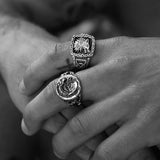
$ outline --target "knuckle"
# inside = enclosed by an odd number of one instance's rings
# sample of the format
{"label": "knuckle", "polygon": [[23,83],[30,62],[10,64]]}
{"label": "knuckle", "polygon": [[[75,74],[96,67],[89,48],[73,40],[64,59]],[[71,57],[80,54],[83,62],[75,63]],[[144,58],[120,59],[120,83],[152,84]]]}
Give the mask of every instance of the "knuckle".
{"label": "knuckle", "polygon": [[96,152],[95,155],[96,153],[96,157],[97,157],[101,160],[113,160],[113,156],[111,155],[109,151],[108,151],[103,147],[99,147]]}
{"label": "knuckle", "polygon": [[25,73],[23,79],[26,90],[28,88],[30,83],[28,83],[32,80],[30,79],[34,79],[35,75],[33,72],[32,65],[30,65],[27,69]]}
{"label": "knuckle", "polygon": [[70,122],[68,123],[69,129],[72,135],[75,135],[79,137],[80,136],[86,136],[88,133],[89,129],[86,128],[89,128],[85,125],[87,124],[83,122],[82,118],[81,118],[77,116],[73,117],[75,118],[72,118]]}
{"label": "knuckle", "polygon": [[28,78],[30,78],[34,77],[35,74],[34,73],[32,65],[35,63],[33,61],[33,64],[29,65],[26,71],[26,76],[27,74]]}
{"label": "knuckle", "polygon": [[[110,46],[111,45],[113,49],[117,49],[116,48],[121,46],[122,44],[126,42],[126,40],[130,39],[129,38],[125,36],[120,36],[118,37],[110,38],[109,41]],[[108,40],[107,41],[108,43]]]}
{"label": "knuckle", "polygon": [[[128,70],[126,68],[126,67],[132,65],[133,61],[132,57],[130,57],[125,55],[121,55],[115,59],[115,64],[121,67],[122,71],[124,71],[124,72]],[[125,70],[125,69],[126,69],[126,70]]]}
{"label": "knuckle", "polygon": [[52,51],[47,52],[47,58],[53,62],[57,62],[57,61],[60,57],[59,51],[62,47],[63,46],[59,43],[55,43],[54,47],[53,47]]}
{"label": "knuckle", "polygon": [[43,92],[43,95],[44,99],[46,102],[52,99],[55,92],[55,86],[54,81],[53,81],[49,83],[46,87]]}

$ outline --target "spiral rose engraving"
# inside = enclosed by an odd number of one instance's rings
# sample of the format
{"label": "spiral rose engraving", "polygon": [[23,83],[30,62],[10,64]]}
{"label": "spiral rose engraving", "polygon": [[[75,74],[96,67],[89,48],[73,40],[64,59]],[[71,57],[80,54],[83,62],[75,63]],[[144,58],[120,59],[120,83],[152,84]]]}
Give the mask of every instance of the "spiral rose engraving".
{"label": "spiral rose engraving", "polygon": [[61,76],[58,81],[57,84],[57,90],[56,90],[58,95],[63,99],[66,100],[72,100],[72,99],[76,98],[76,96],[80,93],[81,87],[80,88],[80,83],[77,77],[70,73],[72,73],[72,72]]}

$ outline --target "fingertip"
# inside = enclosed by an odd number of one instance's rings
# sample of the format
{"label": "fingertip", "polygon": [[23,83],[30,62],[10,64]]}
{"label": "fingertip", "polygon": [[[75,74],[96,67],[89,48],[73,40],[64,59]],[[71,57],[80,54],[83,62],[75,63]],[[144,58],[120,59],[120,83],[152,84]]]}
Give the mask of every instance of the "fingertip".
{"label": "fingertip", "polygon": [[24,121],[24,119],[22,119],[21,124],[21,128],[24,134],[28,136],[30,136],[34,134],[30,132],[26,125]]}
{"label": "fingertip", "polygon": [[60,159],[65,160],[66,159],[65,155],[64,157],[59,155],[54,149],[53,151],[55,156]]}
{"label": "fingertip", "polygon": [[54,155],[60,159],[66,159],[67,158],[69,154],[67,153],[66,152],[62,145],[58,143],[55,137],[55,135],[52,140],[53,153],[56,154]]}

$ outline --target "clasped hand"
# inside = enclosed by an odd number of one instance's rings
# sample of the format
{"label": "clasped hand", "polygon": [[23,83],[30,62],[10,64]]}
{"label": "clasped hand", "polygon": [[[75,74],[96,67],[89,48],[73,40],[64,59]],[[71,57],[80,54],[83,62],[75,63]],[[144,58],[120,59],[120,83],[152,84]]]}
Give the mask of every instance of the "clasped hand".
{"label": "clasped hand", "polygon": [[96,42],[96,51],[95,55],[92,59],[89,68],[85,70],[76,73],[81,81],[82,85],[82,99],[86,104],[85,108],[77,109],[76,108],[68,109],[68,105],[64,102],[56,95],[54,81],[63,72],[74,69],[72,58],[70,55],[70,42],[62,44],[58,43],[54,46],[52,51],[42,55],[28,67],[20,84],[20,91],[25,95],[34,97],[26,106],[23,113],[22,130],[28,135],[33,135],[42,127],[43,127],[52,132],[46,122],[52,116],[52,123],[60,111],[64,116],[67,112],[71,112],[70,120],[55,133],[52,142],[54,151],[59,157],[64,158],[72,151],[92,139],[97,135],[101,133],[114,124],[118,124],[119,128],[112,135],[105,139],[101,140],[101,143],[95,145],[95,151],[91,159],[94,160],[115,160],[126,159],[133,153],[143,148],[156,145],[160,143],[160,97],[160,40],[153,38],[137,38],[119,37],[105,40],[100,40]]}

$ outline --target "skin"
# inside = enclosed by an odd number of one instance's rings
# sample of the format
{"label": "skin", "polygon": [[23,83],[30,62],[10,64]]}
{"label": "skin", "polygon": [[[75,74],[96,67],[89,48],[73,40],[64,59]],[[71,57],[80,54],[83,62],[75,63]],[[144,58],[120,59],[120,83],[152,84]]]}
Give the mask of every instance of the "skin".
{"label": "skin", "polygon": [[[158,86],[160,85],[160,56],[159,52],[160,48],[160,42],[159,38],[140,38],[118,37],[105,40],[96,41],[96,51],[95,55],[92,59],[90,68],[76,73],[81,81],[83,89],[83,101],[90,100],[94,102],[77,114],[70,120],[67,123],[53,138],[52,142],[55,153],[62,158],[66,158],[69,153],[103,131],[108,127],[116,123],[120,124],[120,128],[115,133],[98,145],[94,154],[91,159],[96,160],[112,159],[113,160],[127,159],[132,154],[142,148],[157,145],[160,143],[159,133],[160,119],[160,102],[159,98],[160,90]],[[40,128],[42,124],[48,117],[66,109],[69,106],[57,96],[55,92],[55,80],[52,80],[26,107],[24,113],[24,118],[22,122],[22,128],[25,133],[31,135],[37,132]],[[59,71],[58,67],[56,67],[56,62],[50,63],[50,58],[46,56],[38,59],[28,69],[20,86],[23,93],[29,95],[49,78],[54,76],[55,72],[53,70]],[[63,44],[57,44],[54,55],[52,53],[52,59],[59,59],[60,61],[64,58],[64,54],[68,56],[65,61],[72,61],[68,43]],[[62,46],[68,46],[65,50]]]}
{"label": "skin", "polygon": [[[41,29],[35,26],[30,25],[30,24],[26,27],[27,23],[20,22],[22,26],[16,26],[16,31],[10,31],[13,33],[8,33],[2,37],[7,40],[2,43],[3,48],[1,48],[3,53],[7,54],[7,56],[2,56],[1,71],[2,74],[13,102],[16,106],[21,112],[23,115],[25,106],[33,99],[33,96],[26,96],[20,92],[19,91],[19,83],[27,68],[33,61],[42,55],[47,55],[49,51],[51,51],[55,44],[56,38],[53,37],[48,34]],[[49,119],[47,123],[45,124],[44,129],[53,133],[54,134],[67,122],[68,118],[72,117],[72,116],[76,111],[70,111],[65,113],[65,116],[57,114],[57,116]],[[86,148],[88,149],[86,149],[91,155],[92,151],[93,145],[91,145],[91,149]],[[84,153],[79,151],[77,151],[79,155],[85,157]],[[11,53],[10,48],[13,48]],[[25,25],[25,28],[23,28],[23,25]],[[41,47],[39,47],[39,44],[41,44]],[[33,29],[35,29],[34,33]],[[39,36],[42,35],[42,37]],[[10,57],[9,59],[7,58]]]}
{"label": "skin", "polygon": [[[50,52],[53,52],[54,47],[58,39],[48,33],[43,29],[26,21],[22,18],[18,16],[12,17],[4,12],[1,16],[1,30],[0,35],[1,33],[0,39],[1,43],[0,54],[0,70],[9,92],[13,102],[22,114],[26,105],[33,99],[33,96],[26,96],[19,92],[19,84],[28,66],[42,55],[46,55]],[[68,118],[72,117],[74,112],[66,112],[65,116],[57,114],[57,116],[49,119],[44,128],[45,130],[50,131],[54,134],[66,123]],[[76,151],[79,156],[86,159],[86,153],[91,154],[94,147],[94,145],[91,145],[91,149],[88,149],[88,147],[83,147],[84,149],[80,151]],[[4,1],[2,6],[7,6],[6,1]],[[12,13],[9,8],[10,14]],[[18,15],[16,11],[15,15]],[[12,7],[12,12],[14,9]],[[43,8],[40,8],[40,12],[41,10]],[[32,1],[29,2],[32,3]],[[99,143],[99,138],[98,141]]]}
{"label": "skin", "polygon": [[[19,3],[19,0],[15,1],[13,6],[8,0],[4,1],[3,0],[0,2],[3,9],[3,14],[0,14],[1,17],[0,22],[1,27],[0,30],[0,39],[1,43],[0,54],[0,71],[7,86],[11,97],[13,101],[16,106],[27,119],[26,112],[27,114],[28,107],[39,95],[39,89],[45,81],[49,79],[58,77],[59,73],[72,69],[73,65],[72,59],[66,52],[69,48],[69,43],[59,45],[57,38],[51,35],[43,29],[26,21],[24,18],[26,18],[27,13],[19,14],[16,7],[14,8],[15,4],[19,9],[23,6],[29,6],[30,11],[35,12],[35,17],[30,15],[29,19],[33,21],[33,20],[41,26],[51,28],[51,23],[50,19],[44,18],[54,14],[52,9],[47,8],[49,1],[46,3],[40,1],[39,5],[33,1],[20,1],[24,3]],[[45,120],[44,126],[40,123],[43,121],[39,122],[42,128],[54,134],[58,132],[66,123],[70,119],[75,115],[80,112],[81,108],[77,109],[69,109],[63,110],[62,114],[57,114]],[[88,159],[93,153],[97,147],[107,136],[103,134],[99,134],[99,135],[90,140],[86,142],[84,146],[75,150],[76,153],[83,159]],[[102,57],[94,59],[92,64],[98,64],[98,60],[101,63]],[[24,89],[23,83],[19,84],[23,76],[25,77],[24,80],[25,86],[27,86],[27,90]],[[29,130],[28,134],[31,134],[39,129],[39,126],[34,131],[34,126],[33,129]],[[105,45],[100,43],[101,50]],[[95,101],[89,98],[89,102],[93,102]],[[25,129],[22,122],[22,126],[26,133]],[[48,87],[49,93],[51,88]],[[40,20],[48,20],[48,22]],[[37,18],[41,16],[41,19]],[[29,81],[32,80],[31,84]],[[43,15],[40,13],[44,13]],[[55,17],[53,16],[51,19]],[[40,72],[40,68],[42,69]],[[88,102],[88,98],[86,101]],[[63,54],[56,54],[61,53]]]}

